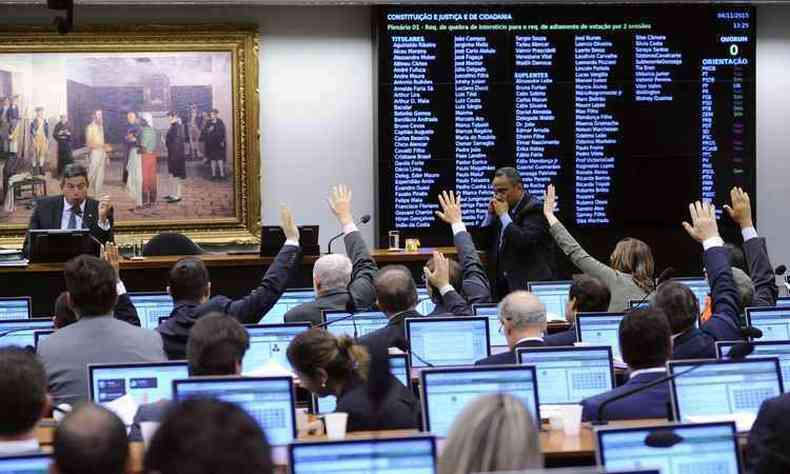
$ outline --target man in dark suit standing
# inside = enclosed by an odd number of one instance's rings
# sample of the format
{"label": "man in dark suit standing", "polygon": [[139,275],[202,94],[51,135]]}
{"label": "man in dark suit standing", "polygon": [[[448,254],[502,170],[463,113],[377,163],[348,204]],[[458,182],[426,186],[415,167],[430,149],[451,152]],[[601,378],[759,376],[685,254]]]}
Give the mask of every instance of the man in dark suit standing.
{"label": "man in dark suit standing", "polygon": [[[98,201],[87,196],[89,183],[87,170],[83,166],[76,164],[71,164],[64,169],[61,181],[62,195],[48,197],[38,199],[29,224],[29,230],[42,229],[89,229],[91,234],[103,244],[109,241],[113,241],[113,226],[112,205],[109,195],[104,195]],[[29,240],[27,236],[23,246],[24,255],[29,255]]]}
{"label": "man in dark suit standing", "polygon": [[495,171],[493,182],[494,195],[489,204],[488,214],[481,226],[482,248],[488,248],[489,279],[493,282],[494,298],[500,300],[512,291],[526,289],[529,281],[552,280],[555,274],[554,243],[549,231],[549,227],[542,210],[542,203],[525,192],[520,174],[515,168],[505,167]]}
{"label": "man in dark suit standing", "polygon": [[500,365],[517,363],[516,356],[516,349],[526,347],[540,347],[544,345],[543,335],[546,329],[546,312],[545,307],[535,295],[526,291],[520,290],[510,294],[503,299],[498,308],[500,324],[500,331],[504,333],[510,350],[475,362],[475,365]]}

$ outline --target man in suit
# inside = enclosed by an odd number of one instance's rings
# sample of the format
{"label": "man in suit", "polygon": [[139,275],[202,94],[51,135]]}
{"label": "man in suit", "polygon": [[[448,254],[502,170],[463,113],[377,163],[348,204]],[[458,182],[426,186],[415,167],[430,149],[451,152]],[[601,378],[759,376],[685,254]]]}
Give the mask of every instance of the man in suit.
{"label": "man in suit", "polygon": [[222,295],[210,297],[211,285],[207,268],[198,257],[181,258],[170,270],[168,292],[173,297],[174,307],[169,317],[156,330],[161,334],[168,357],[173,360],[184,359],[190,330],[198,319],[209,313],[218,312],[231,315],[244,324],[253,324],[258,322],[280,298],[291,276],[291,271],[297,267],[301,259],[299,244],[299,232],[288,209],[284,207],[281,210],[281,219],[286,241],[261,280],[260,285],[244,298],[234,300]]}
{"label": "man in suit", "polygon": [[[460,264],[454,261],[449,261],[450,283],[470,308],[466,314],[472,314],[471,306],[489,302],[491,297],[491,289],[486,271],[480,259],[472,238],[468,232],[462,218],[461,197],[452,191],[443,191],[439,196],[439,201],[442,211],[436,211],[436,215],[442,220],[451,226]],[[426,281],[426,288],[435,306],[434,310],[429,316],[448,313],[438,288]],[[430,259],[426,265],[430,270],[434,271],[434,260]]]}
{"label": "man in suit", "polygon": [[164,198],[166,202],[175,203],[182,201],[181,195],[183,182],[186,178],[185,136],[184,132],[184,128],[180,118],[175,111],[171,111],[168,115],[170,122],[170,127],[166,135],[167,160],[172,192]]}
{"label": "man in suit", "polygon": [[577,342],[575,323],[577,313],[598,312],[607,312],[610,303],[611,293],[605,283],[599,279],[585,274],[575,276],[569,291],[569,298],[566,307],[566,319],[572,326],[567,330],[545,336],[544,341],[546,346],[569,346]]}
{"label": "man in suit", "polygon": [[371,256],[363,239],[355,224],[351,209],[351,190],[343,185],[334,187],[329,200],[330,207],[342,227],[346,252],[351,258],[337,254],[324,255],[315,262],[313,269],[313,286],[317,297],[314,301],[294,307],[284,315],[284,322],[309,322],[315,325],[322,322],[321,316],[323,310],[367,310],[375,301],[376,296],[373,280],[378,268]]}
{"label": "man in suit", "polygon": [[217,109],[213,109],[209,112],[208,119],[204,125],[199,140],[205,143],[205,154],[210,163],[212,175],[212,180],[225,180],[226,142],[226,129],[223,121],[219,118]]}
{"label": "man in suit", "polygon": [[546,312],[545,307],[535,295],[527,291],[519,290],[509,294],[499,303],[498,312],[501,327],[500,331],[504,333],[510,350],[507,352],[499,353],[477,361],[474,365],[500,365],[517,363],[516,356],[516,349],[526,347],[539,347],[544,346],[543,335],[546,329]]}
{"label": "man in suit", "polygon": [[[641,386],[649,384],[666,375],[666,362],[669,358],[672,344],[670,328],[664,311],[652,307],[637,309],[626,314],[621,322],[619,329],[619,343],[623,358],[630,370],[629,379],[624,385],[599,395],[582,400],[583,412],[582,417],[583,421],[592,421],[597,419],[599,406],[605,401]],[[669,384],[665,383],[613,402],[606,406],[602,415],[602,420],[615,420],[649,418],[668,418]]]}
{"label": "man in suit", "polygon": [[46,416],[52,403],[47,392],[47,382],[46,373],[40,361],[29,350],[14,346],[0,347],[0,399],[5,407],[0,412],[0,457],[7,456],[39,453],[40,449],[36,433],[36,426],[40,419]]}
{"label": "man in suit", "polygon": [[53,440],[53,451],[54,463],[50,467],[50,474],[124,474],[129,456],[129,448],[126,436],[126,428],[120,418],[106,408],[92,403],[84,402],[67,414],[57,427]]}
{"label": "man in suit", "polygon": [[93,256],[81,255],[66,263],[64,273],[69,303],[79,318],[77,322],[60,329],[39,344],[38,353],[44,364],[48,376],[50,391],[57,403],[72,403],[89,398],[89,390],[86,366],[92,363],[158,362],[166,360],[161,337],[157,333],[134,326],[113,317],[112,311],[118,297],[116,272],[109,263]]}
{"label": "man in suit", "polygon": [[424,317],[416,309],[418,298],[416,285],[409,269],[402,265],[389,265],[378,271],[374,279],[377,306],[386,314],[389,320],[386,326],[360,338],[360,343],[369,344],[383,342],[388,347],[395,347],[403,351],[408,351],[408,344],[405,333],[405,319]]}
{"label": "man in suit", "polygon": [[[106,195],[102,196],[99,201],[87,196],[89,187],[88,172],[82,165],[72,164],[65,167],[61,181],[62,194],[38,199],[29,223],[29,230],[42,229],[89,229],[91,234],[102,243],[113,241],[113,226],[112,205],[110,197]],[[29,252],[29,239],[27,235],[22,249],[26,256]]]}
{"label": "man in suit", "polygon": [[787,452],[787,448],[790,444],[790,394],[785,394],[774,398],[768,399],[763,402],[749,434],[746,462],[747,472],[759,474],[783,474],[790,471],[790,456]]}
{"label": "man in suit", "polygon": [[525,191],[521,176],[515,168],[507,167],[496,170],[493,181],[494,197],[490,200],[487,217],[481,225],[482,247],[488,249],[489,278],[493,283],[494,299],[498,301],[512,291],[526,289],[529,281],[552,280],[556,272],[554,253],[555,244],[550,234],[548,224],[543,214],[542,203]]}
{"label": "man in suit", "polygon": [[739,293],[728,258],[729,252],[719,234],[713,205],[697,203],[690,205],[693,224],[683,223],[690,236],[702,244],[704,249],[703,261],[711,288],[713,303],[713,315],[698,328],[694,326],[700,313],[697,299],[687,286],[675,281],[664,282],[657,290],[654,300],[654,306],[660,309],[667,315],[673,336],[673,359],[715,358],[715,342],[722,340],[737,340],[744,339],[738,325],[738,317],[744,296]]}

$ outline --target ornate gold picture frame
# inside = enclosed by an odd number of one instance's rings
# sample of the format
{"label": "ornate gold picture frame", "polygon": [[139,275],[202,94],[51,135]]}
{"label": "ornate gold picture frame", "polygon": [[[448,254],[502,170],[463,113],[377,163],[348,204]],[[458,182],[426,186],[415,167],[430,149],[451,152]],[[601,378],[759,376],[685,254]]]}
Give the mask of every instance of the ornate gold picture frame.
{"label": "ornate gold picture frame", "polygon": [[82,163],[90,174],[90,197],[109,195],[114,205],[116,241],[147,238],[161,231],[178,231],[201,243],[255,243],[260,213],[260,182],[258,68],[258,34],[255,26],[161,26],[132,29],[105,28],[62,35],[49,32],[24,31],[0,33],[0,227],[0,246],[21,245],[37,197],[60,194],[60,178],[67,163]]}

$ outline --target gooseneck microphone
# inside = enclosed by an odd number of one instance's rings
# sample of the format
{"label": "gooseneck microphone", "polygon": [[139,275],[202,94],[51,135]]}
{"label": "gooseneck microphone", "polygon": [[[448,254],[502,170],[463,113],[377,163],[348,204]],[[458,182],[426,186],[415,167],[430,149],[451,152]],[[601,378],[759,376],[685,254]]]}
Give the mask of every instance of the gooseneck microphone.
{"label": "gooseneck microphone", "polygon": [[[327,254],[332,254],[332,246],[333,242],[344,235],[343,231],[329,239],[327,250]],[[364,214],[359,220],[357,224],[365,224],[369,222],[371,218],[371,214]]]}

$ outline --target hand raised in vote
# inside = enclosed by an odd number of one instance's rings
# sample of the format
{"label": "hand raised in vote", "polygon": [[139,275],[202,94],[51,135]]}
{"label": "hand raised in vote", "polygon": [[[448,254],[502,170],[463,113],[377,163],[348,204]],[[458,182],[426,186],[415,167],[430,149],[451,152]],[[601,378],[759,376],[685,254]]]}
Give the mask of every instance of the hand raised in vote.
{"label": "hand raised in vote", "polygon": [[288,207],[283,204],[281,207],[281,225],[287,240],[295,241],[298,242],[300,235],[298,228],[294,222],[292,214]]}
{"label": "hand raised in vote", "polygon": [[329,206],[339,221],[341,225],[344,225],[353,223],[353,218],[351,210],[351,202],[352,194],[350,188],[345,185],[334,186],[328,201]]}
{"label": "hand raised in vote", "polygon": [[740,227],[742,229],[753,227],[752,212],[749,194],[738,187],[733,187],[730,192],[732,206],[725,205],[724,208],[730,216]]}
{"label": "hand raised in vote", "polygon": [[426,265],[423,269],[426,281],[438,289],[440,289],[449,284],[449,260],[440,252],[434,250],[433,255],[434,270],[432,271]]}
{"label": "hand raised in vote", "polygon": [[559,222],[555,215],[554,211],[556,207],[557,200],[555,186],[550,184],[544,194],[543,211],[544,215],[548,222],[550,226],[551,226]]}
{"label": "hand raised in vote", "polygon": [[460,194],[456,195],[453,191],[442,191],[438,198],[442,211],[436,211],[435,214],[446,223],[451,225],[462,222],[461,198]]}
{"label": "hand raised in vote", "polygon": [[104,224],[107,220],[110,211],[113,207],[111,199],[108,194],[104,194],[99,200],[98,211],[99,216],[98,216],[100,224]]}
{"label": "hand raised in vote", "polygon": [[719,237],[718,227],[717,227],[715,207],[709,203],[704,203],[697,201],[688,205],[692,221],[692,225],[685,221],[682,224],[691,237],[699,242],[702,242],[710,238]]}
{"label": "hand raised in vote", "polygon": [[120,281],[120,257],[117,245],[112,242],[106,242],[102,247],[102,258],[112,266],[115,271],[116,281]]}

